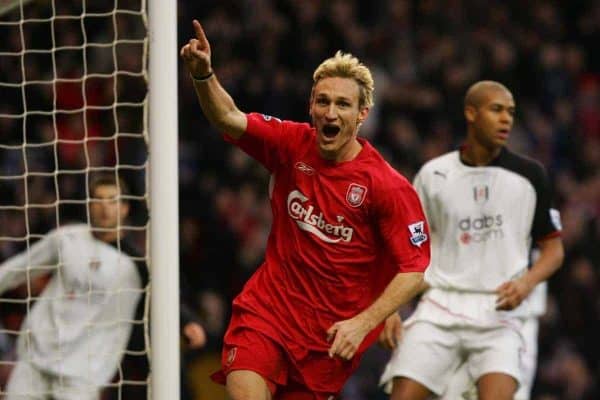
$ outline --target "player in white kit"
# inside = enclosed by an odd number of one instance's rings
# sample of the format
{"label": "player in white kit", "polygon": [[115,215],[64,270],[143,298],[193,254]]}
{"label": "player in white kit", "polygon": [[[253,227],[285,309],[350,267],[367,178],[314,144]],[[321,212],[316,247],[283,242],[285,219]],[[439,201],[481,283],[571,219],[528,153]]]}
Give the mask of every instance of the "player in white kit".
{"label": "player in white kit", "polygon": [[17,362],[8,381],[5,395],[7,400],[94,400],[99,398],[101,387],[109,382],[120,362],[132,328],[133,317],[142,289],[145,264],[134,262],[130,257],[132,250],[122,238],[124,233],[120,228],[129,211],[129,203],[120,196],[126,193],[124,187],[111,174],[100,178],[91,185],[92,200],[89,207],[91,225],[77,224],[60,227],[50,232],[22,253],[14,256],[0,265],[0,293],[15,287],[38,275],[53,271],[52,277],[25,319],[17,343]]}
{"label": "player in white kit", "polygon": [[[439,396],[443,394],[457,368],[464,363],[470,379],[476,383],[479,399],[512,399],[523,378],[522,352],[526,350],[523,329],[524,322],[531,314],[528,296],[536,285],[551,276],[562,263],[563,249],[560,237],[560,219],[557,211],[551,208],[551,197],[548,180],[543,167],[539,163],[509,151],[505,146],[513,124],[515,108],[513,96],[506,87],[494,81],[481,81],[470,87],[465,98],[465,116],[467,123],[467,138],[463,148],[434,159],[425,164],[416,176],[414,183],[423,204],[431,228],[432,244],[432,261],[425,275],[429,288],[423,295],[415,312],[405,323],[405,331],[380,380],[391,390],[391,400],[423,400],[432,394]],[[528,270],[531,241],[537,242],[541,254]],[[389,324],[398,323],[399,317],[390,317]]]}

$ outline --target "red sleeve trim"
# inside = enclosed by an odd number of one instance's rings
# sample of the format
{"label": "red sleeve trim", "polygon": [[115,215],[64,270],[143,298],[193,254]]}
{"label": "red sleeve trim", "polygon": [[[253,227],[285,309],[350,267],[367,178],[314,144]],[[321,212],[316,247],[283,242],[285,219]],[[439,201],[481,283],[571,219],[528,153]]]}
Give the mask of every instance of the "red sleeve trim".
{"label": "red sleeve trim", "polygon": [[538,243],[551,239],[562,236],[561,231],[554,231],[542,237],[535,241]]}

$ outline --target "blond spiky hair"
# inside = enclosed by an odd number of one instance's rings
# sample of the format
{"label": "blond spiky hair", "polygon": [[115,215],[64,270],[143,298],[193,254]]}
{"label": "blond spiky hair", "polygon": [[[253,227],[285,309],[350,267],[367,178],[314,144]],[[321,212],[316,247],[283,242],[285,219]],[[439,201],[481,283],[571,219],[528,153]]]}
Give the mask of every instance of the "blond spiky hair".
{"label": "blond spiky hair", "polygon": [[334,56],[324,61],[318,66],[313,75],[313,88],[323,78],[335,77],[348,78],[354,79],[359,84],[359,108],[372,107],[373,101],[374,82],[369,68],[360,62],[356,57],[349,53],[344,53],[338,50]]}

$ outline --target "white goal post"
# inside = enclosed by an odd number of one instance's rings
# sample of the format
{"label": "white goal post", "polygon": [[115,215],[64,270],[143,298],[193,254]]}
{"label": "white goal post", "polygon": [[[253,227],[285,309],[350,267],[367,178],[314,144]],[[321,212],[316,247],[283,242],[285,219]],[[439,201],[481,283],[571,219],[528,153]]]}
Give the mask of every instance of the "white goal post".
{"label": "white goal post", "polygon": [[178,123],[177,64],[178,56],[177,33],[177,0],[149,0],[149,26],[150,48],[149,80],[150,98],[149,116],[150,122],[151,251],[152,265],[151,328],[152,400],[178,399],[180,395],[179,326],[179,266],[177,141],[178,135]]}

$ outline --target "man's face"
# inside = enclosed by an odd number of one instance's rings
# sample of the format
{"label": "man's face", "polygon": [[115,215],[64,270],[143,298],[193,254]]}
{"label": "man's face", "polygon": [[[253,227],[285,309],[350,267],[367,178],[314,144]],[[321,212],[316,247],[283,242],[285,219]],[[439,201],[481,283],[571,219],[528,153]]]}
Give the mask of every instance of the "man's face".
{"label": "man's face", "polygon": [[359,109],[359,87],[357,82],[349,78],[331,77],[322,79],[314,86],[310,106],[310,113],[313,124],[317,131],[317,142],[321,155],[326,159],[340,161],[350,147],[356,139],[358,125],[368,116],[368,108]]}
{"label": "man's face", "polygon": [[506,145],[511,130],[513,126],[515,109],[515,103],[512,94],[505,90],[499,88],[490,90],[483,97],[481,102],[478,107],[472,106],[467,106],[465,112],[467,120],[472,127],[473,137],[479,144],[486,148],[491,149],[501,147]]}
{"label": "man's face", "polygon": [[98,185],[92,194],[92,200],[89,205],[91,222],[93,227],[108,229],[115,229],[125,219],[129,211],[129,207],[127,203],[118,200],[119,190],[115,185]]}

